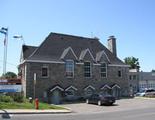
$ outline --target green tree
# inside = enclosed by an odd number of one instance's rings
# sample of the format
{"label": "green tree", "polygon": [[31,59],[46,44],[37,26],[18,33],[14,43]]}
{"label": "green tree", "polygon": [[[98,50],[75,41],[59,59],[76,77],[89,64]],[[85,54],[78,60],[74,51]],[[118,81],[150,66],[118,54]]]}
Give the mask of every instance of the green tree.
{"label": "green tree", "polygon": [[140,67],[139,64],[139,59],[132,56],[133,57],[126,57],[124,60],[125,63],[131,66],[130,68],[133,69],[138,69],[138,71]]}
{"label": "green tree", "polygon": [[4,75],[2,75],[2,77],[7,78],[17,78],[17,75],[13,72],[8,72]]}
{"label": "green tree", "polygon": [[154,70],[153,68],[151,72],[155,72],[155,68]]}

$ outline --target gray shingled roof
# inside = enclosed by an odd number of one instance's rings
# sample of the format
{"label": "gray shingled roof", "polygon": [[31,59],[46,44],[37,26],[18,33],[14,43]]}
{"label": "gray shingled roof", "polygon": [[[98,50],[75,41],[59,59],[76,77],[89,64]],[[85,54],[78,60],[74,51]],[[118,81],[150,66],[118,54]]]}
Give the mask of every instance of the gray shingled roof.
{"label": "gray shingled roof", "polygon": [[80,59],[81,52],[87,50],[85,49],[89,49],[94,58],[96,59],[96,54],[98,57],[97,53],[104,51],[110,61],[110,63],[115,64],[121,65],[125,65],[121,60],[116,57],[102,44],[100,42],[97,38],[88,38],[76,36],[62,34],[54,33],[50,33],[49,35],[43,42],[39,47],[25,46],[26,50],[23,51],[24,55],[24,59],[33,60],[38,60],[51,61],[52,60],[56,61],[60,61],[62,56],[62,52],[63,54],[64,50],[67,51],[67,48],[70,47],[71,47],[78,59],[79,57]]}
{"label": "gray shingled roof", "polygon": [[32,46],[23,45],[22,48],[22,50],[24,54],[23,55],[23,59],[27,59],[38,47]]}

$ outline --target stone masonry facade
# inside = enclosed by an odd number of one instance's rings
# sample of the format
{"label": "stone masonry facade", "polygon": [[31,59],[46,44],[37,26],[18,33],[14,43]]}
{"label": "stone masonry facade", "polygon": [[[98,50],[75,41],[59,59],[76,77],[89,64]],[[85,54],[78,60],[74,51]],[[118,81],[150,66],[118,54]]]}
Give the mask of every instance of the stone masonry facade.
{"label": "stone masonry facade", "polygon": [[[44,42],[40,47],[31,49],[27,47],[28,50],[31,51],[29,54],[23,51],[21,59],[21,63],[19,68],[22,75],[22,79],[24,95],[27,97],[38,98],[42,101],[45,101],[51,103],[57,104],[61,103],[66,100],[66,96],[69,96],[71,99],[78,98],[85,98],[87,95],[87,93],[96,93],[105,92],[105,91],[119,98],[123,96],[129,96],[129,83],[128,81],[129,67],[119,60],[118,60],[117,56],[113,55],[112,58],[116,59],[116,63],[108,62],[111,60],[106,60],[113,54],[107,49],[106,49],[109,53],[105,53],[101,58],[100,56],[100,61],[94,61],[98,58],[92,59],[93,53],[89,48],[85,53],[82,60],[76,58],[76,52],[74,55],[74,49],[72,45],[67,46],[71,48],[66,53],[65,50],[67,49],[63,49],[60,56],[58,57],[63,56],[63,60],[62,58],[61,61],[55,60],[46,60],[44,56],[42,57],[40,51],[39,55],[36,55],[38,57],[40,54],[41,58],[33,59],[37,57],[30,58],[35,54],[36,53],[37,54],[37,50],[41,49],[41,47],[47,42]],[[73,77],[70,78],[66,77],[66,60],[73,60],[74,62],[74,73]],[[91,77],[88,78],[84,76],[84,64],[85,60],[90,62],[91,70]],[[106,65],[106,77],[101,77],[101,64],[104,62]],[[46,77],[42,76],[42,70],[43,66],[46,66],[47,70],[47,75]],[[68,95],[66,95],[67,91],[73,91],[74,94]],[[31,56],[31,57],[27,57],[27,56],[24,58],[24,54],[29,56]],[[36,78],[34,78],[34,74],[36,74]],[[87,92],[86,93],[87,90],[91,90]],[[36,79],[36,82],[33,80]],[[50,47],[48,48],[46,49],[50,49]],[[106,57],[105,54],[108,55]]]}

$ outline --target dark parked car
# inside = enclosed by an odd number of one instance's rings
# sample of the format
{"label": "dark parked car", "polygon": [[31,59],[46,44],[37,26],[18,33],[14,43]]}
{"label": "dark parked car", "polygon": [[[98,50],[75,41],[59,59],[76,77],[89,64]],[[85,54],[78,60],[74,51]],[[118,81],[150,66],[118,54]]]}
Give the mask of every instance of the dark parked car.
{"label": "dark parked car", "polygon": [[111,95],[95,94],[93,94],[88,98],[86,100],[87,105],[88,104],[92,103],[100,105],[98,106],[105,105],[113,105],[111,104],[115,103],[116,100],[115,97],[114,97]]}

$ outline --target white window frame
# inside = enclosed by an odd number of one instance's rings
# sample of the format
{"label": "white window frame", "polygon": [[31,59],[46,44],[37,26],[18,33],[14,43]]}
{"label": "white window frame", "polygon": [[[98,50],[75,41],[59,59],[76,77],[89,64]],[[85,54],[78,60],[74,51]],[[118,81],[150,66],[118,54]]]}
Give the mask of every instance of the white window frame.
{"label": "white window frame", "polygon": [[[73,78],[74,77],[74,66],[76,66],[74,65],[74,60],[68,59],[68,60],[66,60],[66,62],[65,62],[65,74],[67,78]],[[71,71],[67,69],[67,62],[72,62],[72,70]],[[73,74],[72,76],[67,76],[67,72],[69,72]],[[71,64],[70,64],[71,65]],[[71,66],[70,66],[71,67]]]}
{"label": "white window frame", "polygon": [[[92,65],[90,61],[84,61],[84,77],[87,78],[92,78]],[[87,72],[89,71],[85,72],[85,63],[90,63],[90,64],[89,68],[90,66],[90,72],[89,70],[90,76],[89,77],[85,76],[85,73],[89,73]],[[87,65],[87,67],[88,67],[88,66]]]}
{"label": "white window frame", "polygon": [[[103,63],[102,62],[100,66],[100,72],[101,78],[107,78],[107,71],[107,64],[103,62]],[[106,70],[105,72],[103,72],[101,70],[103,68],[105,68]],[[106,73],[106,76],[102,76],[102,72],[104,75],[104,73]],[[105,64],[105,67],[102,67],[102,63],[103,64]]]}

